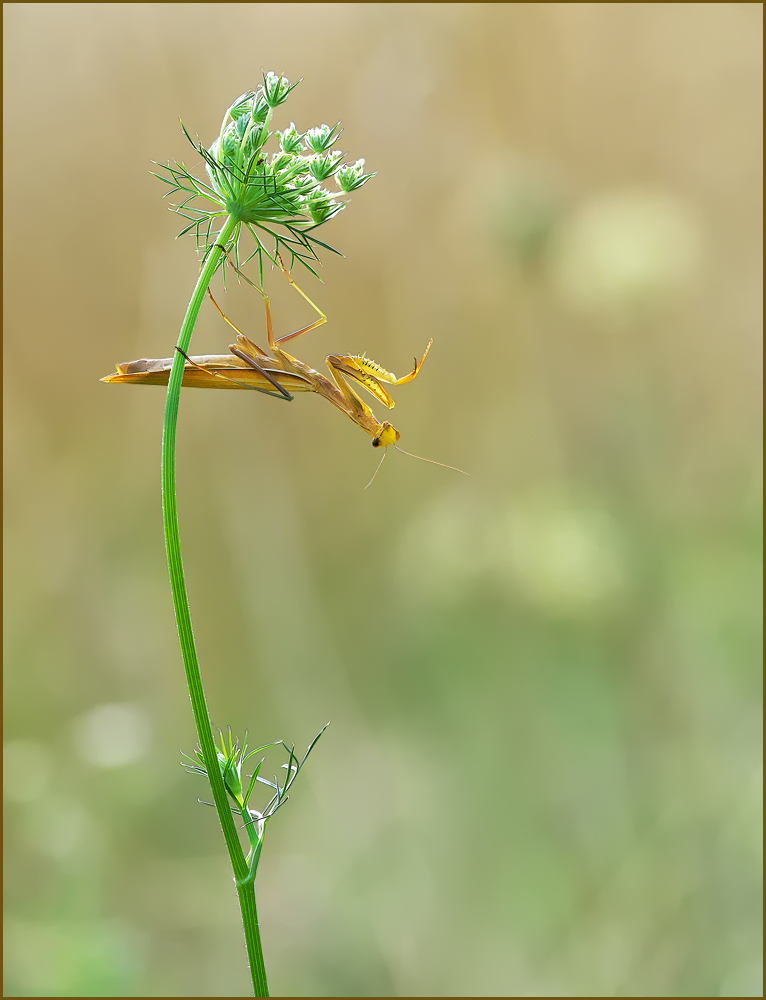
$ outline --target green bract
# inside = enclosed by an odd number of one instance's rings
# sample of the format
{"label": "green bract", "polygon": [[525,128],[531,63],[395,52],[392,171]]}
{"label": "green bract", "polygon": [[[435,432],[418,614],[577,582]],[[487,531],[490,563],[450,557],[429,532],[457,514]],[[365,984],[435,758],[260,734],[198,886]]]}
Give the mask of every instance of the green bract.
{"label": "green bract", "polygon": [[336,150],[331,153],[313,158],[309,165],[309,170],[313,177],[319,181],[323,181],[335,172],[343,157],[343,151]]}
{"label": "green bract", "polygon": [[301,153],[303,150],[303,142],[304,136],[298,133],[293,122],[291,122],[288,128],[282,132],[276,132],[280,139],[280,144],[283,151],[289,153]]}
{"label": "green bract", "polygon": [[[194,231],[198,246],[206,255],[217,242],[223,218],[230,215],[237,225],[225,248],[239,260],[239,239],[244,225],[255,239],[255,249],[249,258],[258,255],[262,270],[264,255],[274,263],[281,247],[290,253],[290,266],[297,260],[313,271],[309,261],[318,261],[317,248],[333,249],[310,233],[346,207],[320,185],[334,174],[340,192],[349,193],[364,185],[375,173],[363,173],[364,160],[342,165],[344,153],[339,150],[328,151],[341,133],[340,122],[333,127],[323,124],[300,134],[293,123],[277,134],[280,152],[270,153],[265,149],[272,135],[269,126],[273,110],[284,102],[297,84],[271,72],[264,74],[262,86],[239,97],[226,112],[219,135],[208,148],[185,133],[205,161],[207,183],[194,176],[182,163],[160,165],[165,174],[156,174],[176,192],[183,192],[183,201],[171,207],[190,222],[180,235]],[[273,249],[266,249],[264,234],[273,241]]]}
{"label": "green bract", "polygon": [[339,123],[331,128],[325,124],[308,130],[305,137],[307,144],[312,151],[316,153],[322,153],[329,149],[330,147],[339,136],[342,130]]}
{"label": "green bract", "polygon": [[375,175],[374,173],[364,174],[364,169],[365,159],[359,159],[352,165],[345,164],[338,169],[336,173],[336,183],[342,192],[349,193],[359,188]]}
{"label": "green bract", "polygon": [[284,102],[293,88],[301,81],[297,81],[291,85],[286,77],[278,77],[272,72],[268,72],[264,77],[263,90],[263,96],[268,105],[273,108]]}
{"label": "green bract", "polygon": [[333,199],[330,193],[320,187],[310,192],[307,199],[307,207],[312,219],[317,226],[327,221],[339,212],[344,206]]}

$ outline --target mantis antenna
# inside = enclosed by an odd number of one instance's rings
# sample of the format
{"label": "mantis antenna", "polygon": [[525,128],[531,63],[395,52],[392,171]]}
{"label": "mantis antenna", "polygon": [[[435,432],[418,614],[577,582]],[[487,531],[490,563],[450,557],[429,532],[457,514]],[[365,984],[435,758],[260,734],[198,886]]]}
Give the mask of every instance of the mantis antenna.
{"label": "mantis antenna", "polygon": [[394,448],[401,453],[429,463],[453,470],[465,475],[469,475],[468,473],[460,469],[437,461],[422,457],[406,451],[400,448],[394,443]]}
{"label": "mantis antenna", "polygon": [[[394,445],[395,450],[406,455],[435,465],[453,470],[465,475],[470,475],[466,472],[458,468],[413,454],[404,450]],[[379,471],[388,452],[386,448],[372,478],[365,488],[368,489],[374,481]]]}
{"label": "mantis antenna", "polygon": [[387,454],[387,450],[384,450],[383,454],[373,476],[370,481],[365,488],[365,490],[371,486],[379,471]]}

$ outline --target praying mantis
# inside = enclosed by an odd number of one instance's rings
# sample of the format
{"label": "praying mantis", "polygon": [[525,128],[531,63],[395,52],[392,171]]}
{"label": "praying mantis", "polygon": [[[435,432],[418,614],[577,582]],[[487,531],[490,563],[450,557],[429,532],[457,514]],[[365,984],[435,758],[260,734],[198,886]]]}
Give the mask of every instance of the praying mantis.
{"label": "praying mantis", "polygon": [[[411,454],[395,446],[401,435],[389,421],[380,422],[351,386],[349,379],[362,386],[390,410],[396,404],[384,385],[403,385],[413,380],[419,372],[433,341],[429,342],[423,355],[406,377],[398,378],[367,357],[355,355],[330,355],[325,359],[332,379],[327,378],[282,349],[281,345],[312,331],[327,322],[327,317],[295,282],[279,256],[280,267],[290,284],[318,314],[319,319],[286,336],[275,339],[269,298],[263,290],[248,278],[230,261],[231,265],[263,298],[270,355],[242,333],[225,315],[208,288],[208,295],[221,316],[237,335],[228,355],[185,356],[182,386],[223,389],[252,389],[290,402],[296,392],[317,392],[372,437],[373,448],[392,446],[406,454]],[[116,372],[103,378],[103,382],[167,385],[173,358],[160,359],[143,359],[116,365]],[[433,464],[443,464],[412,455]],[[386,455],[384,450],[378,469]]]}

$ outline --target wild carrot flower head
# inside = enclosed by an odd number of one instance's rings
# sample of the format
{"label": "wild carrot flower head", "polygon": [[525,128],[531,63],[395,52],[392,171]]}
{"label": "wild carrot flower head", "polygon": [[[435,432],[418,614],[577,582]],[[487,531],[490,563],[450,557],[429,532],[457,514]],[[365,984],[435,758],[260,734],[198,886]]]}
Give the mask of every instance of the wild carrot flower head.
{"label": "wild carrot flower head", "polygon": [[[285,102],[297,83],[290,83],[287,78],[268,72],[259,87],[240,96],[228,109],[217,137],[208,148],[185,133],[204,161],[208,181],[195,177],[182,163],[159,165],[163,172],[156,175],[183,198],[171,208],[190,222],[179,235],[194,232],[199,250],[207,253],[215,245],[221,222],[227,215],[237,220],[238,226],[227,248],[238,257],[238,243],[244,226],[256,240],[252,256],[258,255],[262,269],[264,255],[274,262],[281,247],[289,252],[292,263],[297,259],[312,271],[310,260],[318,261],[317,247],[330,248],[311,233],[339,213],[347,203],[339,196],[355,191],[375,175],[364,171],[364,159],[345,165],[343,150],[333,149],[342,131],[339,123],[333,126],[322,124],[300,133],[293,122],[281,131],[270,132],[273,111]],[[324,186],[333,177],[338,190],[333,192]],[[267,147],[274,136],[279,149],[269,151]]]}

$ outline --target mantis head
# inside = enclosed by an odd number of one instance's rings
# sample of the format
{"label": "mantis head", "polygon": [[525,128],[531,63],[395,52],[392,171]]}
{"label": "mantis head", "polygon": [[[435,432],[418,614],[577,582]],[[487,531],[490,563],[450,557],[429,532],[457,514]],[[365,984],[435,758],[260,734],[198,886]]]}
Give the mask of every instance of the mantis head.
{"label": "mantis head", "polygon": [[[388,448],[391,444],[398,451],[404,454],[426,462],[448,468],[461,473],[467,475],[463,470],[416,455],[399,448],[396,443],[400,438],[400,434],[389,422],[385,421],[379,427],[372,441],[373,447],[379,447]],[[365,488],[366,490],[373,483],[382,465],[387,453],[385,450],[372,478]]]}
{"label": "mantis head", "polygon": [[373,447],[387,447],[397,442],[400,438],[400,434],[388,421],[384,421],[381,425],[377,435],[373,438],[372,443]]}

